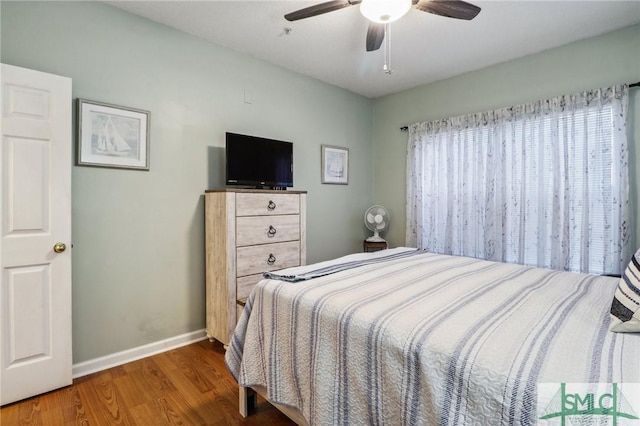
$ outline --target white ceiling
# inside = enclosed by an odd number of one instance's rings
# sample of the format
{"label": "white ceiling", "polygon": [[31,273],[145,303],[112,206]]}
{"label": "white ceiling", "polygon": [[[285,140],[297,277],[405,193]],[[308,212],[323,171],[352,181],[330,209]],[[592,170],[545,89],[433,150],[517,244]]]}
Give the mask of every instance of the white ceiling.
{"label": "white ceiling", "polygon": [[[379,97],[569,43],[578,40],[598,35],[640,22],[640,0],[628,1],[607,0],[601,1],[579,1],[467,0],[483,9],[473,21],[464,21],[438,16],[413,9],[398,21],[391,25],[391,75],[383,72],[383,48],[375,52],[365,52],[365,40],[368,23],[356,6],[293,22],[286,21],[283,16],[288,13],[323,1],[258,1],[107,1],[111,5],[289,69],[372,98]],[[287,36],[285,27],[292,28]],[[628,53],[640,56],[640,51]]]}

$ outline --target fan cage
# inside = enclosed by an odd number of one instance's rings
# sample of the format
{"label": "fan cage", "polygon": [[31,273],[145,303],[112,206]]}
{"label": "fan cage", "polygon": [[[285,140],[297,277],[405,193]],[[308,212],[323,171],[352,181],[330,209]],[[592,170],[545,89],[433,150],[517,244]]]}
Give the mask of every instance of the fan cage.
{"label": "fan cage", "polygon": [[385,207],[378,205],[373,205],[366,210],[364,216],[365,227],[374,233],[365,240],[369,242],[386,242],[386,240],[379,235],[388,229],[390,221],[390,216],[388,211]]}

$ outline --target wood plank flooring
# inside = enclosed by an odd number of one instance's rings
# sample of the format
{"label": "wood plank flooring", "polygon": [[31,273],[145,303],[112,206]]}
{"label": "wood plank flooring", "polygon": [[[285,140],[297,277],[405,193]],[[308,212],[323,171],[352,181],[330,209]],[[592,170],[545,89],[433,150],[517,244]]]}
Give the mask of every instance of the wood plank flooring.
{"label": "wood plank flooring", "polygon": [[1,426],[26,425],[64,426],[71,425],[95,426],[110,425],[140,425],[144,426],[171,425],[294,425],[291,421],[271,405],[261,400],[255,413],[244,419],[238,412],[238,387],[224,364],[224,349],[220,343],[205,340],[190,345],[76,379],[71,386],[42,395],[4,406],[0,410],[0,422]]}

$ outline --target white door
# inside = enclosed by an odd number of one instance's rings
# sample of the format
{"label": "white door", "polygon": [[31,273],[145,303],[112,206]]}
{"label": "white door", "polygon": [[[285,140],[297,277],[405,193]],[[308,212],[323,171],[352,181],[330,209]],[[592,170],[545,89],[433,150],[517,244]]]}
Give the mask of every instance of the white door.
{"label": "white door", "polygon": [[72,383],[71,319],[71,117],[71,79],[3,64],[1,68],[1,86],[2,109],[0,163],[0,196],[2,207],[0,253],[0,406],[5,404],[68,385]]}

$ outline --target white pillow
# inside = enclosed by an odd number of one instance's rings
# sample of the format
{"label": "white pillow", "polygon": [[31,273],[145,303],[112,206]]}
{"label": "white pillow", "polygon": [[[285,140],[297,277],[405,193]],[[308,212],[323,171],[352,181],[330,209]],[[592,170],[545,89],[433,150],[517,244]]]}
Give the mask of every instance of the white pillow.
{"label": "white pillow", "polygon": [[611,314],[611,321],[610,330],[614,332],[640,332],[640,248],[632,258],[628,266],[622,275],[615,293],[610,312]]}

